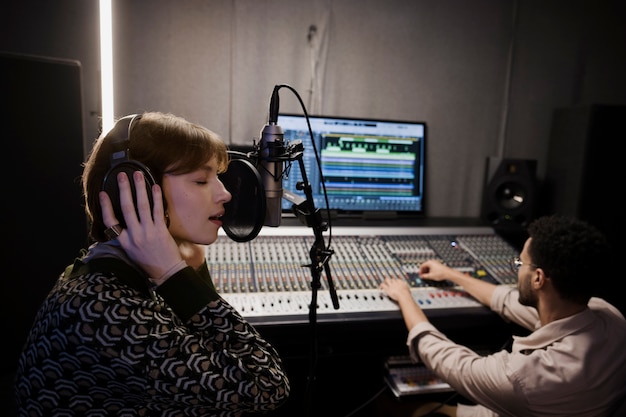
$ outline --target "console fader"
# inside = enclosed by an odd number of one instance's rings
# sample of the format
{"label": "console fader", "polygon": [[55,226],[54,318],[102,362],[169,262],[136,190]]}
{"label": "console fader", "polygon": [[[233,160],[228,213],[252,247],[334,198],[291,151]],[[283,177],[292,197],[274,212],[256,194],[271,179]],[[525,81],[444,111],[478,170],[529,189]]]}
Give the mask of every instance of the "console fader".
{"label": "console fader", "polygon": [[[449,282],[435,282],[422,280],[419,275],[419,266],[423,261],[433,258],[481,279],[504,285],[516,285],[517,276],[510,269],[508,261],[517,254],[517,250],[488,227],[435,228],[334,228],[330,243],[334,253],[330,260],[331,278],[339,300],[340,309],[334,310],[328,289],[328,278],[323,274],[317,296],[317,313],[320,319],[338,317],[346,318],[353,314],[364,315],[399,311],[397,306],[377,289],[379,284],[386,277],[404,278],[411,284],[414,298],[425,309],[483,308],[475,300]],[[306,265],[310,262],[309,253],[314,240],[312,230],[302,227],[264,228],[258,236],[250,242],[240,243],[222,237],[207,249],[207,258],[213,280],[221,295],[251,321],[307,321],[311,299],[311,271]]]}

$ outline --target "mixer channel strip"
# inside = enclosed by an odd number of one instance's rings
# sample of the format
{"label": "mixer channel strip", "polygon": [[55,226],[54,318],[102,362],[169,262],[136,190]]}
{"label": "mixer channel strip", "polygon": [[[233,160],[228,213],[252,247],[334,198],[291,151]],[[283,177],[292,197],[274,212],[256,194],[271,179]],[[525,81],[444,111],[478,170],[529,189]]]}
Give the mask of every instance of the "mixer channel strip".
{"label": "mixer channel strip", "polygon": [[[498,284],[516,285],[518,276],[510,270],[509,260],[518,254],[515,249],[490,229],[461,233],[429,233],[425,230],[403,229],[397,233],[379,234],[364,230],[332,235],[332,247],[334,253],[329,262],[332,282],[339,300],[340,310],[334,310],[329,292],[328,278],[322,273],[317,298],[317,311],[319,315],[343,313],[399,312],[396,304],[381,293],[377,286],[387,277],[405,278],[412,288],[413,298],[425,309],[452,309],[481,307],[479,303],[451,283],[422,280],[419,274],[419,265],[427,259],[436,259],[480,279]],[[308,314],[311,301],[311,275],[309,253],[314,240],[312,234],[290,235],[261,235],[246,244],[222,239],[207,248],[207,258],[213,281],[221,295],[246,317],[302,316]]]}
{"label": "mixer channel strip", "polygon": [[[253,294],[234,293],[222,294],[223,297],[245,317],[298,316],[308,314],[311,301],[311,291],[299,291],[298,292]],[[320,290],[317,297],[317,314],[344,313],[370,313],[399,311],[398,306],[379,290],[369,289],[371,290],[336,290],[340,309],[335,311],[329,292]],[[411,289],[413,297],[423,309],[453,309],[482,307],[479,303],[462,291],[457,290],[429,289]]]}

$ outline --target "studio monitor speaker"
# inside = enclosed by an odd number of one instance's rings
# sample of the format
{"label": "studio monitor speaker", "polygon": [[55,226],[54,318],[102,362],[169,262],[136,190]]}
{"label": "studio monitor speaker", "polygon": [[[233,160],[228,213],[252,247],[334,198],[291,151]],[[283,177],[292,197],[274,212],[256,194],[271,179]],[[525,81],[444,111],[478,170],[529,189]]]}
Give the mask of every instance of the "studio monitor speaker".
{"label": "studio monitor speaker", "polygon": [[483,221],[493,227],[507,230],[525,228],[534,216],[537,196],[536,173],[537,161],[524,159],[510,159],[494,157],[487,158],[484,192],[481,212]]}

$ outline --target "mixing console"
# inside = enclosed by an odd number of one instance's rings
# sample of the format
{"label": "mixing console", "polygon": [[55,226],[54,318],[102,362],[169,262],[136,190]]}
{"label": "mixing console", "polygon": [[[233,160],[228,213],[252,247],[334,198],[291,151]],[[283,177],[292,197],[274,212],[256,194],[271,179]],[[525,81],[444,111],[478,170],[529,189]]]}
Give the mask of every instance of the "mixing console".
{"label": "mixing console", "polygon": [[[410,283],[415,300],[426,310],[470,308],[483,308],[475,300],[449,282],[437,282],[422,280],[419,275],[419,266],[423,261],[434,258],[478,278],[503,285],[516,285],[517,277],[509,268],[509,260],[518,254],[515,249],[488,227],[442,228],[340,228],[334,227],[330,244],[334,253],[329,262],[331,278],[339,300],[339,310],[334,309],[328,289],[328,278],[323,275],[317,297],[317,313],[320,318],[345,318],[355,314],[362,315],[399,311],[396,305],[378,290],[379,283],[386,277],[404,278]],[[307,321],[311,299],[311,277],[309,252],[314,241],[312,230],[304,227],[265,228],[253,241],[240,243],[222,237],[207,249],[207,257],[214,283],[223,297],[252,322],[269,321]]]}

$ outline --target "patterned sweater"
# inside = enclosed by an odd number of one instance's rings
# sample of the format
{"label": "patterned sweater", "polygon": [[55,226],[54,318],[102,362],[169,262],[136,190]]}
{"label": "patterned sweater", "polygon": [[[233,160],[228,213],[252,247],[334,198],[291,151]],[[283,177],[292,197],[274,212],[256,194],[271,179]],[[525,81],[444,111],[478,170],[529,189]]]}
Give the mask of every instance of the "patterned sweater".
{"label": "patterned sweater", "polygon": [[181,270],[156,289],[151,288],[146,276],[120,258],[97,257],[86,262],[80,258],[62,274],[39,311],[20,357],[15,384],[15,392],[20,416],[236,416],[273,410],[285,402],[289,396],[290,385],[277,352],[237,311],[218,295],[211,280],[206,263],[197,271],[189,266]]}

